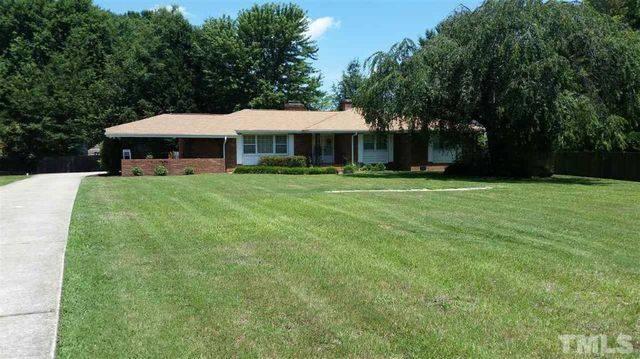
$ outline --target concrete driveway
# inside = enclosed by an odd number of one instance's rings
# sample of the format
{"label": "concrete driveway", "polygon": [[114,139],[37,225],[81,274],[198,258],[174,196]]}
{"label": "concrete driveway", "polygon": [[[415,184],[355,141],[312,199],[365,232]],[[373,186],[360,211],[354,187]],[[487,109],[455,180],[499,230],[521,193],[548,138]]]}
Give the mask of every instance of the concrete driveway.
{"label": "concrete driveway", "polygon": [[66,173],[64,174],[41,174],[0,187],[0,358],[31,357],[54,357],[55,348],[65,249],[71,213],[78,187],[82,178],[97,173]]}

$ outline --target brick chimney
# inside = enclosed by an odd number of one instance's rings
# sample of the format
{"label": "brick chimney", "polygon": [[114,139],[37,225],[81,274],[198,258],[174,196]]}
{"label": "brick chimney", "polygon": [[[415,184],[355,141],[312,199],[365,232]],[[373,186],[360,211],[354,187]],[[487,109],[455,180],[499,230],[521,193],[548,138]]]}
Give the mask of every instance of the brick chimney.
{"label": "brick chimney", "polygon": [[296,101],[289,101],[284,104],[284,110],[289,111],[305,111],[307,110],[305,106],[305,105],[300,102]]}
{"label": "brick chimney", "polygon": [[352,109],[353,107],[352,101],[349,99],[344,99],[340,102],[339,109],[340,111],[344,111]]}

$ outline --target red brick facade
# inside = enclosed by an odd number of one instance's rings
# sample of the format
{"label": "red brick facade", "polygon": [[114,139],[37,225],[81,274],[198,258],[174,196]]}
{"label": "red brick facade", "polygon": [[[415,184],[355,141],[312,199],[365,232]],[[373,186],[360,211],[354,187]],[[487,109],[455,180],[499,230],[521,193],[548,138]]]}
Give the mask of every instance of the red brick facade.
{"label": "red brick facade", "polygon": [[206,173],[225,173],[225,168],[224,159],[220,158],[186,158],[182,159],[133,159],[127,160],[123,159],[121,162],[122,176],[131,176],[133,175],[131,171],[133,167],[137,167],[141,168],[145,176],[154,175],[154,170],[158,165],[162,165],[166,167],[169,175],[179,175],[184,174],[184,169],[190,167],[194,169],[195,174]]}
{"label": "red brick facade", "polygon": [[236,139],[234,138],[228,138],[226,144],[225,148],[226,166],[227,169],[232,169],[237,167],[237,160],[236,143]]}

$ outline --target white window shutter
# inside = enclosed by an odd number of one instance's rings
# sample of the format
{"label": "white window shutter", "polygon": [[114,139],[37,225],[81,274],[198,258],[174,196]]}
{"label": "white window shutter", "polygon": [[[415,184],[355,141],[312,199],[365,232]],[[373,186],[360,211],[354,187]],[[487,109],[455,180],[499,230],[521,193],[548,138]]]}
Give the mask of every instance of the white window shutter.
{"label": "white window shutter", "polygon": [[236,136],[236,158],[237,164],[243,164],[243,157],[244,153],[243,150],[244,146],[243,142],[243,138],[242,136],[238,136],[237,138]]}

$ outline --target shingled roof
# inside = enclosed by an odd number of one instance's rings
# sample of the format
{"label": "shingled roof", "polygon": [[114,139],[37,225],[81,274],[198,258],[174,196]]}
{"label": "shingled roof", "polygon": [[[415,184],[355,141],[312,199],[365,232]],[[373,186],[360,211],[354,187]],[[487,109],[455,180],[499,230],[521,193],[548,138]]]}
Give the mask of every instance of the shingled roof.
{"label": "shingled roof", "polygon": [[107,137],[214,137],[235,136],[243,133],[278,132],[296,133],[313,132],[360,132],[369,131],[369,127],[362,116],[355,110],[351,109],[344,111],[294,111],[272,110],[251,110],[247,109],[224,115],[204,114],[164,114],[108,128],[104,131]]}

